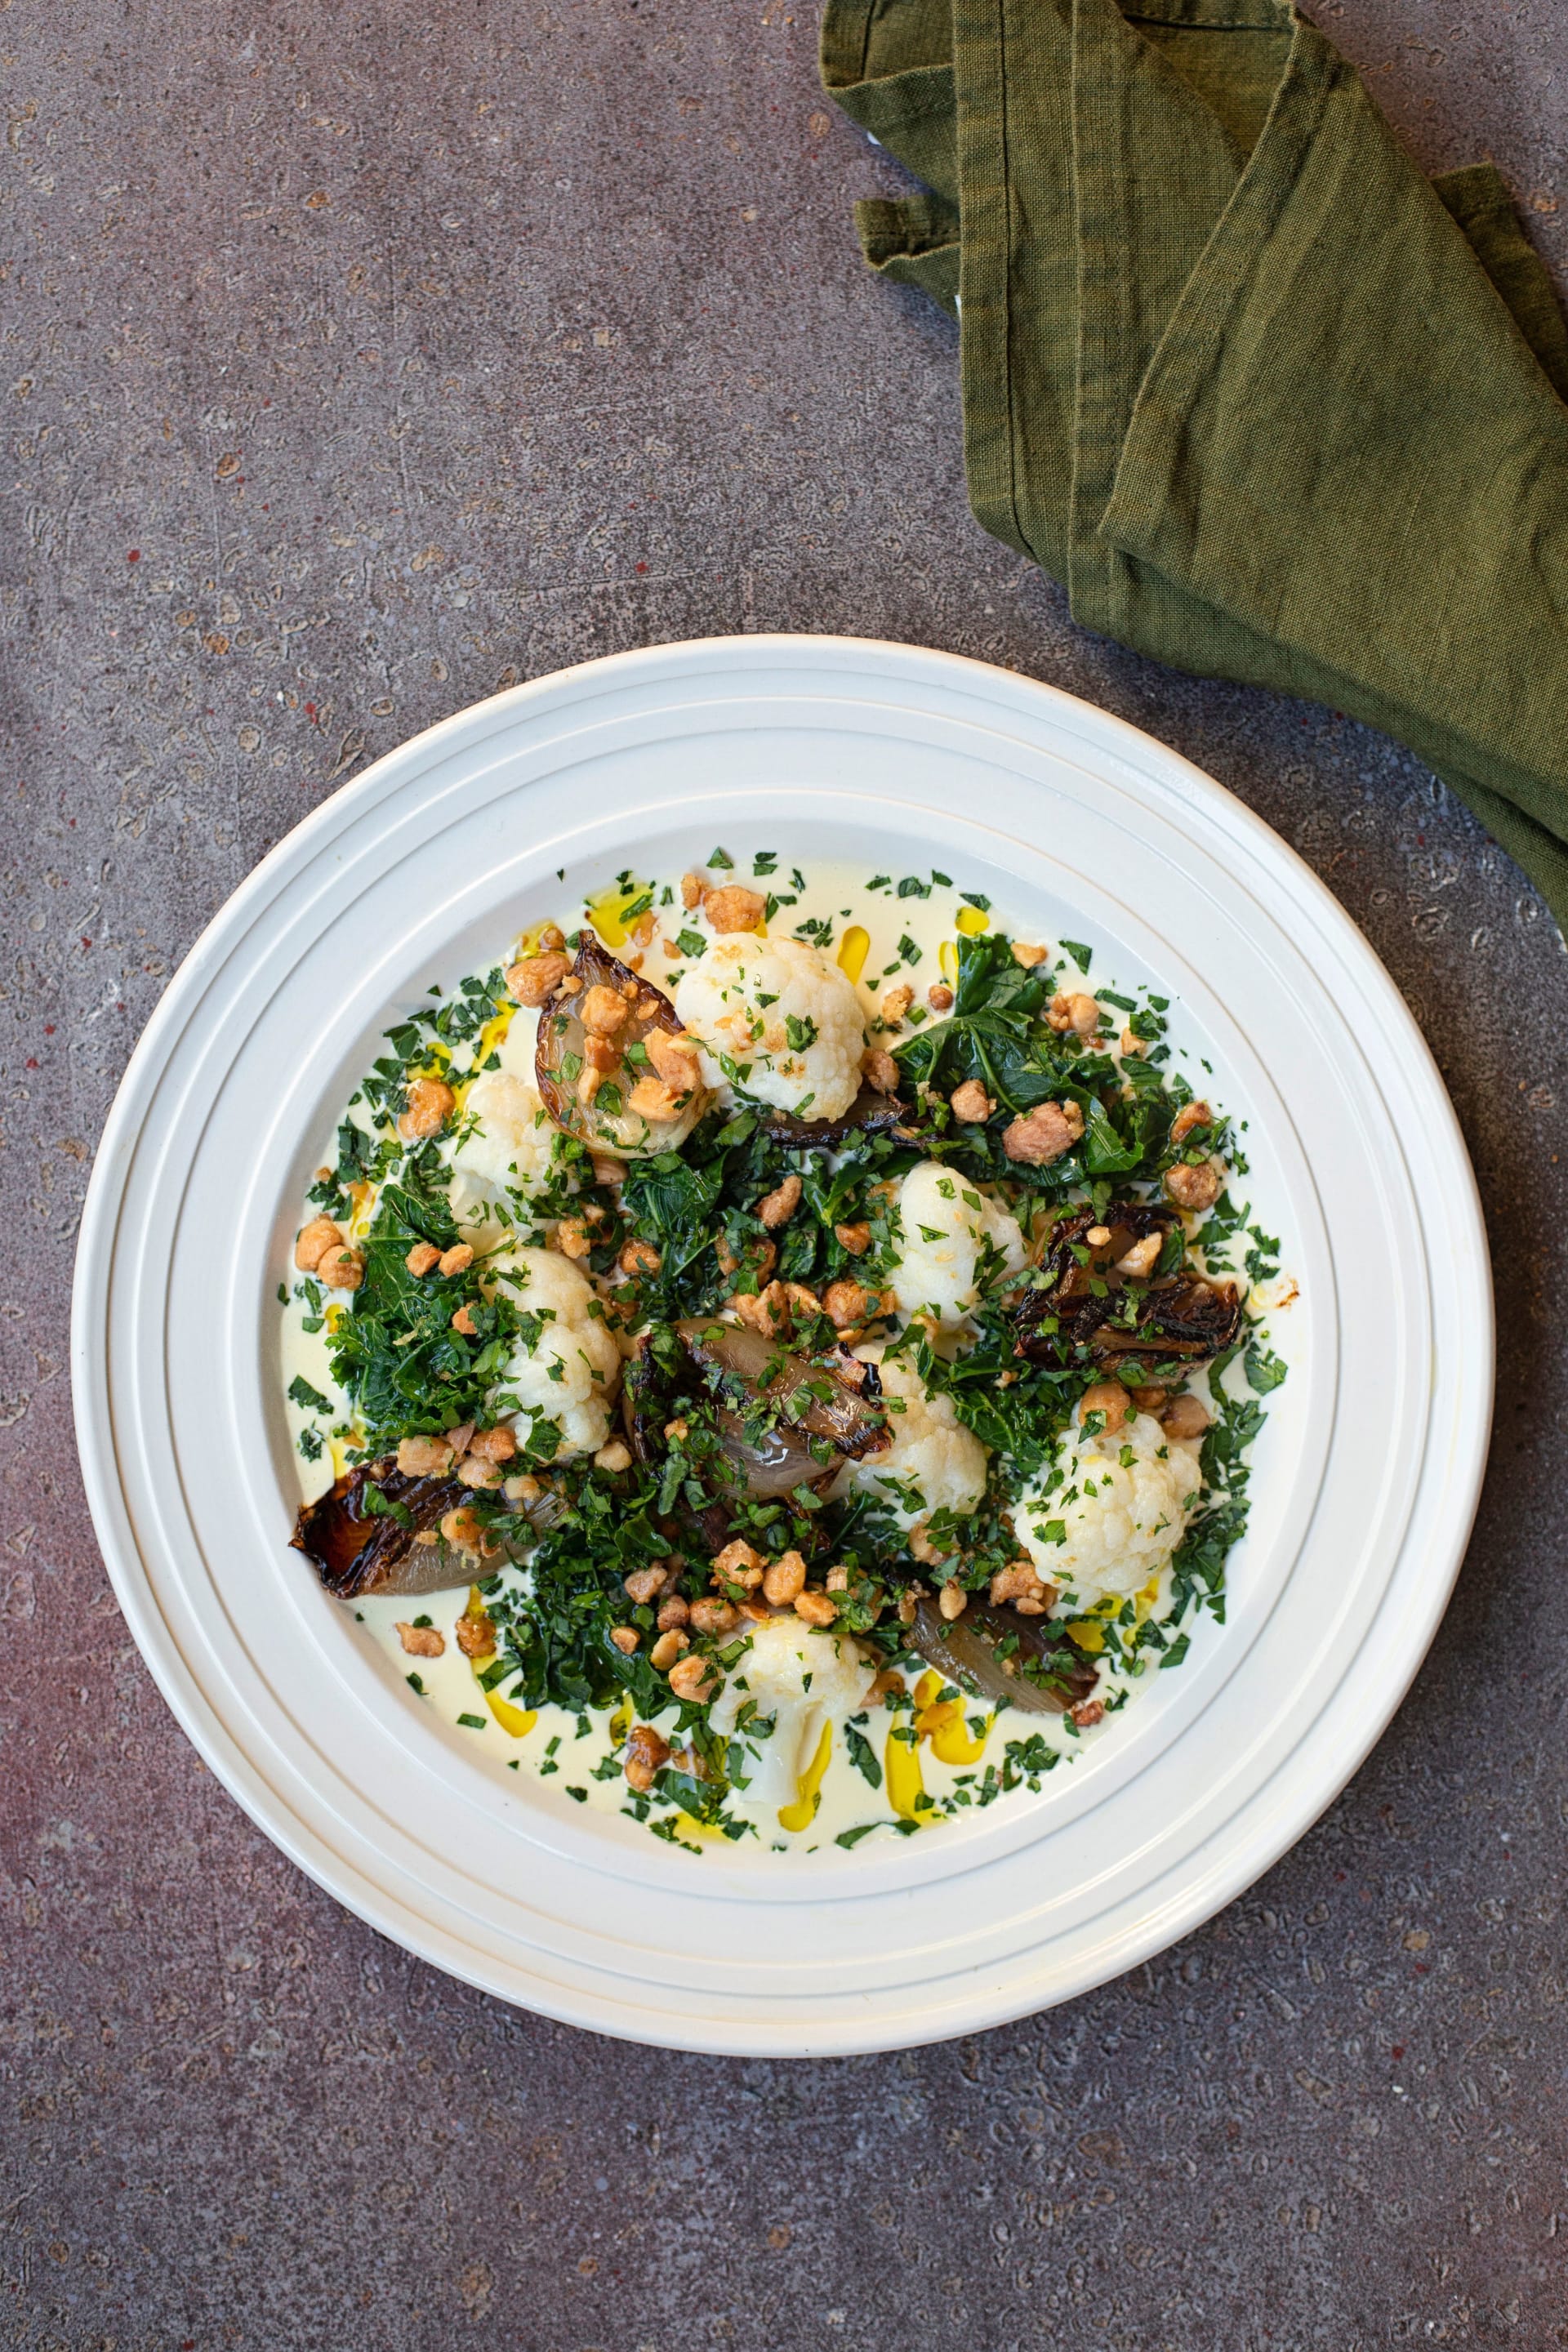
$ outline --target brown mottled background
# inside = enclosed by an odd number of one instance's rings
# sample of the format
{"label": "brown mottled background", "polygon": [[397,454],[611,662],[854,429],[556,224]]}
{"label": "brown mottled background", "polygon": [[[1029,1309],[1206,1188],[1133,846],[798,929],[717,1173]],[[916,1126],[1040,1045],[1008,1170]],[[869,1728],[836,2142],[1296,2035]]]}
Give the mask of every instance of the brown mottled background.
{"label": "brown mottled background", "polygon": [[[489,2347],[503,2352],[883,2352],[883,2347],[1301,2352],[1414,2344],[1568,2345],[1568,2012],[1564,1979],[1564,1261],[1563,945],[1522,878],[1407,755],[1327,713],[1169,676],[1072,630],[1057,593],[973,526],[963,493],[952,331],[860,269],[847,205],[897,177],[818,97],[808,0],[480,0],[443,7],[0,0],[0,365],[5,870],[0,1764],[0,2340],[33,2351]],[[320,1895],[249,1827],[176,1732],[125,1634],[99,1563],[73,1459],[64,1363],[73,1236],[94,1142],[132,1044],[191,939],[265,849],[363,761],[504,682],[647,641],[754,628],[868,632],[1005,661],[1101,702],[1176,745],[1260,811],[1310,858],[1394,970],[1447,1072],[1485,1190],[1499,1279],[1502,1371],[1493,1467],[1460,1593],[1417,1685],[1372,1760],[1315,1832],[1247,1897],[1151,1968],[1037,2021],[947,2047],[826,2064],[699,2061],[616,2045],[518,2015],[406,1958]],[[1552,264],[1566,261],[1568,21],[1555,0],[1317,0],[1426,165],[1496,156]]]}

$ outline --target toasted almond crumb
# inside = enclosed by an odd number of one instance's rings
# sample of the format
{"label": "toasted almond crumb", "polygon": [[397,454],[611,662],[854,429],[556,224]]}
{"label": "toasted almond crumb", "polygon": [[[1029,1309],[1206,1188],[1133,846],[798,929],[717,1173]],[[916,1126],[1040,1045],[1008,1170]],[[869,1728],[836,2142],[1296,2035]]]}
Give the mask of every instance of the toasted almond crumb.
{"label": "toasted almond crumb", "polygon": [[1100,1007],[1093,997],[1080,992],[1055,995],[1047,1011],[1047,1019],[1053,1030],[1061,1034],[1072,1034],[1083,1040],[1094,1035],[1100,1027],[1101,1016]]}
{"label": "toasted almond crumb", "polygon": [[[679,1658],[670,1670],[668,1679],[671,1691],[679,1698],[700,1705],[706,1703],[717,1686],[717,1679],[707,1659],[698,1654],[688,1654]],[[683,1638],[678,1635],[661,1638]]]}
{"label": "toasted almond crumb", "polygon": [[1060,1102],[1046,1102],[1016,1118],[1003,1130],[1003,1149],[1008,1157],[1026,1165],[1047,1165],[1065,1155],[1083,1137],[1084,1129],[1083,1113],[1077,1102],[1068,1098]]}
{"label": "toasted almond crumb", "polygon": [[763,1555],[743,1538],[736,1538],[723,1547],[712,1560],[710,1573],[714,1582],[750,1589],[765,1582],[763,1572],[766,1564]]}
{"label": "toasted almond crumb", "polygon": [[363,1280],[364,1260],[359,1252],[345,1245],[338,1245],[324,1251],[315,1268],[317,1278],[326,1286],[352,1291],[357,1289]]}
{"label": "toasted almond crumb", "polygon": [[671,1752],[670,1743],[651,1725],[638,1724],[633,1727],[626,1742],[624,1769],[626,1782],[635,1791],[645,1793],[651,1788],[657,1772],[668,1761]]}
{"label": "toasted almond crumb", "polygon": [[762,1579],[762,1591],[766,1601],[777,1608],[792,1605],[805,1588],[806,1568],[803,1556],[796,1549],[786,1551],[768,1566]]}
{"label": "toasted almond crumb", "polygon": [[623,1028],[628,1017],[628,1006],[623,996],[616,989],[596,982],[588,988],[578,1009],[583,1026],[589,1034],[607,1037]]}
{"label": "toasted almond crumb", "polygon": [[421,1627],[404,1621],[397,1621],[395,1627],[404,1651],[410,1655],[435,1659],[444,1654],[446,1645],[443,1634],[432,1626]]}
{"label": "toasted almond crumb", "polygon": [[972,1079],[963,1082],[951,1096],[951,1107],[955,1117],[966,1123],[981,1123],[990,1118],[995,1107],[994,1102],[979,1081]]}
{"label": "toasted almond crumb", "polygon": [[1126,1388],[1120,1381],[1105,1381],[1094,1384],[1085,1391],[1079,1404],[1079,1416],[1080,1423],[1086,1423],[1090,1414],[1103,1414],[1103,1434],[1110,1435],[1119,1433],[1126,1424],[1130,1411],[1130,1401]]}
{"label": "toasted almond crumb", "polygon": [[784,1177],[778,1186],[763,1197],[757,1206],[756,1214],[764,1227],[773,1230],[788,1222],[800,1203],[803,1192],[802,1177],[793,1172]]}
{"label": "toasted almond crumb", "polygon": [[634,1115],[656,1123],[674,1118],[680,1107],[679,1097],[666,1080],[645,1074],[637,1078],[627,1098],[627,1108]]}
{"label": "toasted almond crumb", "polygon": [[1144,1278],[1152,1274],[1160,1257],[1163,1244],[1163,1234],[1155,1232],[1139,1241],[1117,1262],[1115,1270],[1127,1277]]}
{"label": "toasted almond crumb", "polygon": [[492,1655],[498,1647],[494,1623],[486,1612],[467,1610],[457,1619],[454,1630],[458,1648],[465,1656],[471,1660]]}
{"label": "toasted almond crumb", "polygon": [[299,1270],[309,1273],[316,1270],[323,1255],[330,1249],[342,1244],[343,1236],[338,1225],[329,1218],[320,1217],[308,1223],[300,1233],[295,1245],[294,1263]]}
{"label": "toasted almond crumb", "polygon": [[1161,1425],[1167,1436],[1184,1442],[1190,1442],[1203,1435],[1210,1424],[1210,1416],[1199,1399],[1191,1393],[1182,1393],[1171,1402],[1161,1416]]}
{"label": "toasted almond crumb", "polygon": [[763,920],[766,903],[763,896],[742,885],[731,884],[706,890],[702,899],[703,911],[714,930],[722,934],[744,933],[755,930]]}
{"label": "toasted almond crumb", "polygon": [[1185,1211],[1195,1213],[1212,1206],[1224,1186],[1224,1176],[1218,1164],[1211,1159],[1194,1167],[1181,1162],[1166,1171],[1163,1181],[1168,1196]]}
{"label": "toasted almond crumb", "polygon": [[407,1106],[397,1120],[397,1132],[406,1140],[423,1139],[437,1134],[453,1112],[456,1098],[452,1088],[443,1081],[429,1077],[421,1077],[412,1082],[407,1090]]}
{"label": "toasted almond crumb", "polygon": [[548,952],[531,957],[510,966],[505,973],[505,983],[509,992],[521,1006],[542,1007],[555,992],[570,970],[569,959],[563,953]]}
{"label": "toasted almond crumb", "polygon": [[426,1436],[409,1436],[399,1441],[396,1457],[397,1469],[404,1476],[416,1478],[444,1475],[451,1465],[453,1457],[451,1449],[443,1438]]}
{"label": "toasted almond crumb", "polygon": [[1173,1119],[1170,1131],[1172,1144],[1180,1144],[1196,1127],[1213,1124],[1213,1112],[1207,1101],[1194,1099],[1182,1107]]}

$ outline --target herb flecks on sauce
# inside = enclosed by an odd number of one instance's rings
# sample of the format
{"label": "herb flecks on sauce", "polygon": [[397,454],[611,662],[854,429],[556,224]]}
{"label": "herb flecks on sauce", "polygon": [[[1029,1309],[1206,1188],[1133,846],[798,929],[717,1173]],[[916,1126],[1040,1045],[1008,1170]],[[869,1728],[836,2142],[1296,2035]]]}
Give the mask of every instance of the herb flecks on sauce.
{"label": "herb flecks on sauce", "polygon": [[[527,1762],[582,1805],[612,1805],[693,1855],[740,1841],[852,1851],[1041,1788],[1156,1671],[1180,1664],[1205,1614],[1224,1622],[1226,1560],[1247,1527],[1251,1447],[1288,1365],[1258,1302],[1283,1259],[1239,1190],[1247,1162],[1197,1063],[1173,1046],[1169,997],[1091,982],[1091,947],[1009,931],[985,895],[935,869],[816,886],[776,850],[718,847],[685,877],[632,873],[522,939],[512,958],[427,999],[389,1029],[306,1196],[298,1261],[283,1288],[294,1439],[311,1487],[299,1540],[374,1571],[355,1600],[395,1650],[417,1649],[409,1687],[503,1763]],[[732,1055],[678,1062],[679,980],[762,904],[759,934],[795,941],[864,1011],[863,1091],[847,1116],[813,1122],[809,1090],[787,1114],[748,1092],[752,1066]],[[551,1119],[534,1086],[533,1028],[584,1010],[576,961],[598,990],[581,1036],[609,1076],[611,1112],[662,1076],[696,1118],[680,1140],[617,1156]],[[1096,1507],[1175,1495],[1173,1522],[1134,1530],[1156,1568],[1131,1590],[1093,1552]],[[825,1034],[817,1010],[761,993],[750,1016],[758,1053],[802,1069]],[[796,1631],[795,1682],[778,1696],[779,1626]],[[778,1779],[779,1743],[799,1738],[799,1769]],[[919,1169],[921,1213],[901,1218],[902,1187]],[[587,1090],[558,1052],[552,1086]],[[736,873],[768,882],[769,896],[737,894]]]}

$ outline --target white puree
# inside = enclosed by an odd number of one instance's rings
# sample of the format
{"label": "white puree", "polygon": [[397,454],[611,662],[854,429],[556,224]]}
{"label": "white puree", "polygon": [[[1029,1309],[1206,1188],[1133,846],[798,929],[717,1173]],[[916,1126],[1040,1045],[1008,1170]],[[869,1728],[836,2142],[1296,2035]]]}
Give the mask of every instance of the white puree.
{"label": "white puree", "polygon": [[[486,1717],[484,1730],[457,1730],[500,1773],[515,1761],[523,1778],[552,1759],[559,1770],[545,1777],[557,1788],[585,1790],[584,1809],[619,1813],[628,1794],[621,1776],[601,1780],[591,1776],[612,1745],[609,1715],[591,1715],[584,1737],[574,1716],[553,1705],[541,1708],[521,1738],[511,1737],[490,1715],[468,1662],[458,1649],[451,1628],[466,1605],[466,1591],[459,1589],[422,1599],[360,1602],[356,1614],[400,1678],[416,1670],[425,1688],[423,1700],[450,1724],[462,1713]],[[756,1803],[757,1790],[727,1801],[727,1811],[756,1819],[758,1833],[736,1849],[815,1850],[858,1823],[893,1819],[889,1790],[918,1758],[919,1782],[938,1801],[963,1784],[976,1788],[990,1766],[1000,1771],[1006,1744],[1039,1732],[1068,1759],[1100,1735],[1064,1736],[1059,1717],[1009,1710],[995,1721],[978,1760],[947,1764],[926,1738],[914,1748],[888,1736],[912,1717],[878,1706],[860,1727],[883,1768],[882,1786],[875,1790],[848,1759],[842,1719],[832,1722],[832,1756],[815,1815],[798,1830],[781,1824],[776,1805]],[[826,863],[802,866],[807,886],[795,906],[780,908],[769,930],[785,937],[808,919],[826,919],[834,928],[828,956],[839,959],[848,932],[863,928],[869,941],[858,985],[869,1021],[888,989],[908,981],[920,1005],[931,982],[953,977],[956,919],[977,920],[954,888],[934,886],[928,899],[866,892],[862,869]],[[283,1317],[282,1386],[298,1373],[347,1411],[332,1379],[324,1337],[300,1328],[304,1310],[292,1296]],[[500,1049],[502,1069],[531,1080],[537,1015],[519,1010]],[[410,1659],[401,1648],[395,1621],[424,1614],[447,1637],[439,1659]],[[689,968],[685,958],[665,959],[660,946],[683,926],[679,905],[662,913],[657,940],[644,961],[644,975],[662,987],[668,971]],[[302,1501],[325,1492],[338,1472],[328,1450],[315,1465],[295,1454]],[[987,919],[1021,940],[1039,939],[1062,954],[1058,940],[1000,907]],[[679,1834],[694,1848],[729,1842],[682,1819]],[[779,873],[755,883],[758,889],[790,890],[788,856],[781,854]],[[557,919],[570,931],[583,918],[564,887]],[[751,860],[732,845],[735,880],[752,885]],[[310,1416],[286,1402],[290,1439]],[[982,1702],[962,1695],[963,1718],[984,1717]],[[881,1828],[864,1843],[884,1850],[895,1832]],[[901,937],[920,950],[918,964],[900,955]],[[1088,986],[1069,962],[1063,985]],[[1195,1065],[1190,1070],[1195,1091],[1210,1082]],[[1115,975],[1098,970],[1091,981],[1115,987]],[[1174,1063],[1191,1060],[1173,1037]],[[507,1570],[507,1581],[526,1580],[526,1570]],[[1268,1343],[1279,1345],[1279,1318]]]}

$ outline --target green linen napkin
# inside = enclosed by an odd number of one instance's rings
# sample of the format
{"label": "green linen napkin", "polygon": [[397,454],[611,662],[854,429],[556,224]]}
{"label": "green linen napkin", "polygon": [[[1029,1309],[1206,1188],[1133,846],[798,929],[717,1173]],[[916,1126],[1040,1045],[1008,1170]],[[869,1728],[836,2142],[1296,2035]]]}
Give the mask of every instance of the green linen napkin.
{"label": "green linen napkin", "polygon": [[1531,875],[1563,923],[1568,908],[1568,341],[1548,273],[1520,229],[1500,176],[1486,163],[1427,182],[1395,143],[1352,68],[1289,0],[828,0],[821,31],[824,87],[930,191],[856,208],[865,258],[885,277],[920,287],[960,318],[966,471],[979,521],[1066,584],[1074,619],[1173,667],[1302,694],[1384,729],[1435,768]]}

